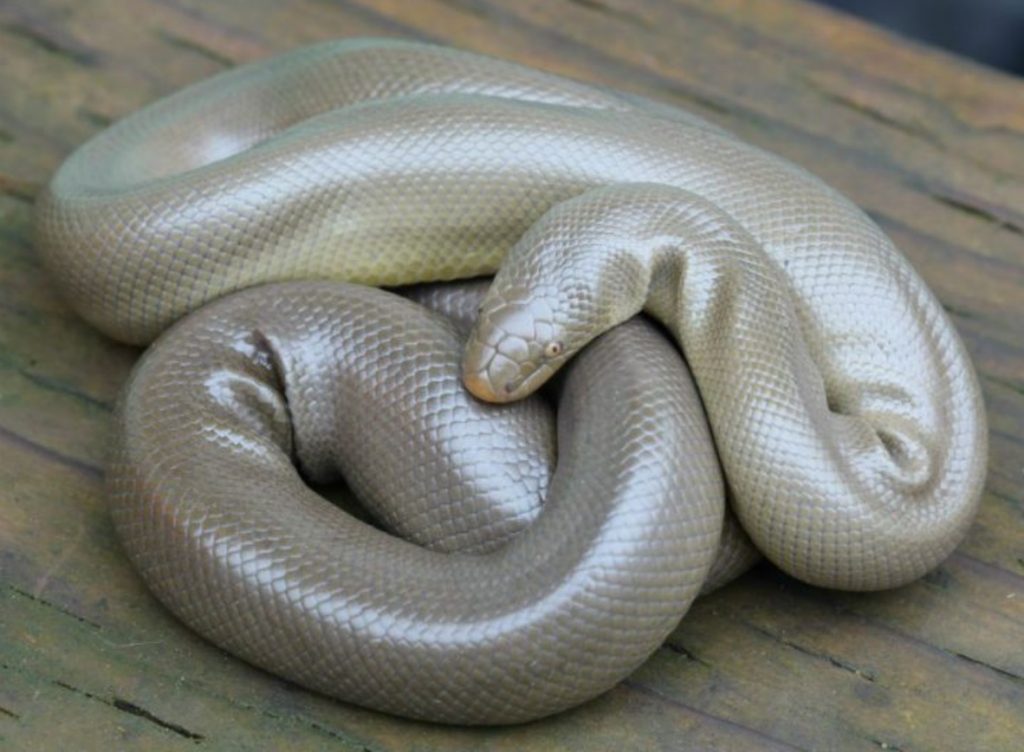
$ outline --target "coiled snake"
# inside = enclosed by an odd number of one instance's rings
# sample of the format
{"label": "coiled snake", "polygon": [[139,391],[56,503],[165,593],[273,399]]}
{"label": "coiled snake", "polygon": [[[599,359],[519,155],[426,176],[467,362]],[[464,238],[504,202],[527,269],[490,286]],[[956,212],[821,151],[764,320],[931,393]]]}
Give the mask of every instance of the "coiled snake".
{"label": "coiled snake", "polygon": [[[731,517],[722,534],[725,487],[741,525],[768,559],[808,583],[848,589],[888,588],[916,579],[950,553],[971,522],[985,473],[986,435],[979,389],[962,345],[936,299],[879,229],[860,211],[810,174],[686,113],[468,53],[398,41],[357,40],[318,45],[218,75],[146,108],[100,134],[69,157],[37,204],[38,247],[68,298],[86,319],[117,340],[147,344],[184,316],[143,355],[121,399],[108,481],[118,532],[149,587],[183,620],[217,644],[273,672],[351,702],[417,718],[473,724],[526,721],[577,704],[613,686],[656,649],[706,582],[721,537],[725,544],[709,584],[724,580],[750,563],[749,545]],[[335,480],[342,472],[380,524],[411,543],[337,510],[303,482]],[[505,258],[492,289],[421,288],[410,294],[453,318],[361,284],[389,286],[491,275]],[[550,406],[538,397],[497,407],[480,402],[518,400],[576,355],[559,387],[557,434]],[[644,309],[680,344],[700,390],[698,399],[679,353],[651,324],[631,317]]]}

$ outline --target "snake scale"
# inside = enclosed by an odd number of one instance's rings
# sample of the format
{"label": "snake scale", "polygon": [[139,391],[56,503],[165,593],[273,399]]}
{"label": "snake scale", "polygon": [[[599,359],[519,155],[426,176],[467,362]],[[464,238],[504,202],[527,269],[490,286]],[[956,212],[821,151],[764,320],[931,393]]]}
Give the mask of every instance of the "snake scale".
{"label": "snake scale", "polygon": [[[119,401],[108,483],[119,537],[150,588],[181,619],[213,642],[263,668],[346,701],[415,718],[470,725],[521,722],[569,708],[614,686],[657,648],[699,593],[742,571],[757,550],[788,573],[817,585],[862,590],[897,587],[936,566],[964,536],[978,503],[986,462],[986,430],[978,385],[962,344],[935,297],[876,225],[851,203],[805,171],[683,111],[473,54],[394,39],[323,43],[229,71],[150,105],[97,135],[68,158],[37,202],[36,224],[39,252],[76,311],[112,338],[149,347]],[[371,517],[342,512],[306,484],[335,482],[343,475]],[[466,279],[498,272],[493,283],[415,287],[401,296],[374,287]]]}

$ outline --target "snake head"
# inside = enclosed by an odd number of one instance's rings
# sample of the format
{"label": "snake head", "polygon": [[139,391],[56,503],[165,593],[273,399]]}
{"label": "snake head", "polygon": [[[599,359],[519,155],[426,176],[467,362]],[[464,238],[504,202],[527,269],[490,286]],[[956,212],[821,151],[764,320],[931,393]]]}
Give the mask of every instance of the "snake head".
{"label": "snake head", "polygon": [[[566,257],[559,264],[560,249],[539,245],[525,250],[513,249],[507,262],[499,271],[483,301],[465,347],[462,364],[463,383],[474,396],[487,402],[502,403],[518,400],[531,394],[546,382],[568,361],[594,339],[636,312],[619,305],[618,289],[608,289],[606,277],[585,263],[580,256]],[[518,263],[532,259],[539,263]]]}
{"label": "snake head", "polygon": [[463,383],[474,396],[488,402],[500,403],[513,401],[527,396],[543,385],[580,346],[576,345],[564,326],[560,326],[558,297],[546,295],[535,289],[503,287],[488,294],[480,308],[479,316],[467,342],[463,360]]}
{"label": "snake head", "polygon": [[463,383],[473,395],[488,402],[508,402],[527,396],[546,382],[561,366],[596,337],[641,311],[651,283],[653,252],[663,244],[660,234],[651,231],[643,242],[634,233],[635,213],[630,191],[638,191],[642,199],[650,186],[598,188],[553,206],[508,252],[482,303],[463,356]]}

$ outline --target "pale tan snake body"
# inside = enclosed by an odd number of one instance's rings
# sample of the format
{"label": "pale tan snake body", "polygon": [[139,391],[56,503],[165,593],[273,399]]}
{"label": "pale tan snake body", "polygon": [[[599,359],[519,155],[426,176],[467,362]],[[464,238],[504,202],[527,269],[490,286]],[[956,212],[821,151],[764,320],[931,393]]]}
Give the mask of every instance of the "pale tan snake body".
{"label": "pale tan snake body", "polygon": [[[504,400],[534,387],[597,334],[644,308],[664,322],[693,366],[739,518],[765,555],[788,572],[815,584],[856,589],[892,587],[920,576],[952,551],[971,521],[984,476],[986,441],[980,393],[962,345],[936,299],[880,230],[861,212],[810,174],[683,113],[484,58],[425,45],[363,40],[321,45],[223,74],[157,103],[104,132],[69,158],[38,203],[38,246],[76,309],[112,337],[147,343],[183,315],[230,292],[277,280],[320,279],[390,285],[490,274],[518,242],[484,306],[463,366],[467,384],[481,397]],[[151,587],[175,612],[206,636],[259,665],[345,700],[420,718],[465,723],[519,722],[570,706],[613,686],[658,645],[705,581],[722,525],[721,486],[710,437],[679,357],[640,321],[613,330],[581,355],[563,387],[557,466],[541,509],[553,449],[546,408],[536,403],[488,411],[458,387],[458,335],[444,320],[382,292],[333,282],[258,287],[213,303],[168,332],[144,357],[123,397],[109,482],[121,538]],[[292,462],[310,479],[350,473],[384,524],[436,549],[484,551],[477,557],[428,551],[345,517],[305,488]],[[504,445],[485,424],[492,412],[512,433]],[[391,452],[393,465],[356,469]]]}

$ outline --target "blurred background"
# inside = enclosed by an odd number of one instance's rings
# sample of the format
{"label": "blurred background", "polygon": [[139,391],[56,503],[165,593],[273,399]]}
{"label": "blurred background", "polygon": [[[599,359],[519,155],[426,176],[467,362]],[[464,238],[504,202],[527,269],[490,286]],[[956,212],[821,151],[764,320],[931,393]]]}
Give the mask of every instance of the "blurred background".
{"label": "blurred background", "polygon": [[1018,75],[1024,75],[1024,0],[816,0],[822,4],[845,11],[886,27],[895,32],[918,39]]}

